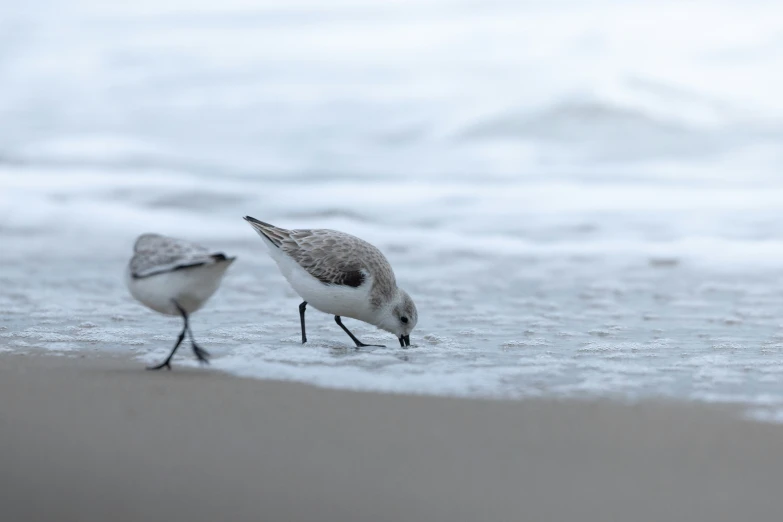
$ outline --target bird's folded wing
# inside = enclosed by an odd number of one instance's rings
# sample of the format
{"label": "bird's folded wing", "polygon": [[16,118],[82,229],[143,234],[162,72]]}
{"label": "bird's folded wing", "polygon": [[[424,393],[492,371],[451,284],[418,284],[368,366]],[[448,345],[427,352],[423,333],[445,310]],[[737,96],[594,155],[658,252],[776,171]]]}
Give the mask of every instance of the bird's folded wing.
{"label": "bird's folded wing", "polygon": [[281,243],[280,248],[293,259],[312,276],[325,284],[358,287],[365,282],[367,275],[367,269],[363,262],[361,254],[367,244],[363,242],[358,242],[356,237],[330,230],[294,230]]}
{"label": "bird's folded wing", "polygon": [[133,278],[142,278],[163,273],[204,265],[226,260],[226,256],[221,253],[213,253],[205,248],[195,244],[173,238],[153,235],[145,235],[137,244],[136,252],[130,263],[130,270]]}

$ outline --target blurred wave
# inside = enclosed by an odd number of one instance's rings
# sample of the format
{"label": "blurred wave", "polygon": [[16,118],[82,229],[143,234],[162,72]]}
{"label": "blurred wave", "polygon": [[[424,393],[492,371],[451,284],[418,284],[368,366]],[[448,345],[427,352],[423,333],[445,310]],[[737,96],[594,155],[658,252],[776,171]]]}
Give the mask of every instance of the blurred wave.
{"label": "blurred wave", "polygon": [[[22,6],[7,4],[0,7],[0,77],[4,86],[0,101],[0,156],[7,161],[52,164],[155,167],[247,176],[338,175],[367,178],[477,176],[496,178],[523,177],[538,169],[552,177],[554,165],[577,179],[592,179],[597,169],[624,167],[620,178],[648,177],[651,163],[676,161],[654,175],[687,179],[692,169],[708,161],[741,162],[754,157],[753,178],[774,181],[782,159],[777,144],[783,134],[783,79],[775,72],[783,51],[783,9],[773,2],[658,2],[654,7],[644,2],[473,2],[454,0],[319,3],[310,1],[142,2],[120,7],[92,1],[38,0]],[[720,175],[740,181],[745,172]]]}

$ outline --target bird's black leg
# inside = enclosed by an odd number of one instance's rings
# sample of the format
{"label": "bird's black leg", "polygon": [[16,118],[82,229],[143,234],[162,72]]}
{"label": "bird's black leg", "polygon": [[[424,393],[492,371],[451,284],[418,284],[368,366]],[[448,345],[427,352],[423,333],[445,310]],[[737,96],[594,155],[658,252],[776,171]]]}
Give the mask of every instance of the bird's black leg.
{"label": "bird's black leg", "polygon": [[300,320],[301,326],[302,344],[305,344],[307,341],[306,335],[305,320],[305,311],[307,303],[308,302],[304,301],[299,305]]}
{"label": "bird's black leg", "polygon": [[191,344],[194,354],[198,360],[202,363],[208,364],[209,362],[208,357],[210,356],[209,352],[201,347],[196,343],[191,329],[190,330],[189,321],[188,324],[187,329],[191,339]]}
{"label": "bird's black leg", "polygon": [[183,315],[184,323],[182,331],[180,333],[176,343],[168,356],[165,361],[158,365],[154,366],[147,367],[148,370],[158,370],[164,368],[171,370],[170,362],[175,353],[182,342],[185,336],[186,332],[189,328],[188,323],[187,316],[181,308],[177,305],[177,307]]}
{"label": "bird's black leg", "polygon": [[368,345],[363,343],[350,332],[343,324],[340,317],[336,315],[335,318],[336,323],[344,330],[355,343],[357,348],[364,347],[370,347],[368,346],[377,347],[386,347],[383,345]]}
{"label": "bird's black leg", "polygon": [[190,336],[192,350],[198,361],[204,364],[208,364],[209,362],[208,358],[210,354],[204,349],[197,344],[195,340],[191,329],[189,323],[189,319],[188,315],[184,309],[175,301],[174,303],[175,305],[182,315],[185,321],[185,325],[187,332]]}

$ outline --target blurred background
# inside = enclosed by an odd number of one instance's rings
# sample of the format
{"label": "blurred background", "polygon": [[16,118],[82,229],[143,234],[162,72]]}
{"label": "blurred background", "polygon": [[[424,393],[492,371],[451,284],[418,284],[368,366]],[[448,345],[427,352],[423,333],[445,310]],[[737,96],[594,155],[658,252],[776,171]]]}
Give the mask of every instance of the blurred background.
{"label": "blurred background", "polygon": [[[34,0],[0,6],[0,284],[0,345],[8,349],[128,349],[153,358],[167,349],[174,326],[130,301],[121,279],[136,234],[153,231],[197,241],[241,256],[220,293],[199,318],[203,344],[215,346],[215,366],[232,371],[343,386],[463,394],[645,394],[777,404],[780,400],[783,300],[781,202],[783,198],[783,10],[777,2],[507,1],[430,0],[356,1],[143,0],[124,4],[77,0]],[[326,316],[314,319],[313,346],[297,346],[298,302],[241,216],[247,214],[286,227],[337,228],[360,236],[382,247],[419,306],[418,351],[377,350],[356,354]],[[359,325],[358,334],[394,346],[383,334]]]}

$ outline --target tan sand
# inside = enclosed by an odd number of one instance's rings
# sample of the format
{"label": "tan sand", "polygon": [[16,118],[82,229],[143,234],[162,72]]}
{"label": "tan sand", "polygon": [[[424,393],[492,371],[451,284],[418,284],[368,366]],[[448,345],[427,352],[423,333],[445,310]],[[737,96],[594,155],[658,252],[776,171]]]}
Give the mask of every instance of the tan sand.
{"label": "tan sand", "polygon": [[783,427],[740,421],[734,413],[701,407],[652,404],[626,406],[605,402],[582,403],[541,400],[510,402],[385,395],[319,389],[299,384],[243,380],[207,370],[144,371],[138,362],[117,358],[90,356],[83,358],[0,354],[0,519],[4,521],[321,521],[413,521],[694,522],[783,521]]}

